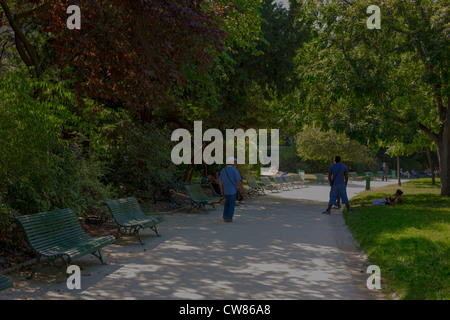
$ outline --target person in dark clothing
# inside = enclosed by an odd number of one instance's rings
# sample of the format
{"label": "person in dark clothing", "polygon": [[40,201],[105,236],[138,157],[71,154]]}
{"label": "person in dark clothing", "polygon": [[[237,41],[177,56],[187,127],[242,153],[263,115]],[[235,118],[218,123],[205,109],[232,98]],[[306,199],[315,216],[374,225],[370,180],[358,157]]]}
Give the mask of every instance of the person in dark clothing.
{"label": "person in dark clothing", "polygon": [[335,163],[329,169],[328,179],[331,187],[330,196],[328,207],[323,213],[326,214],[331,214],[331,210],[332,206],[336,203],[336,199],[338,195],[340,196],[342,203],[346,205],[348,214],[350,210],[349,202],[347,196],[346,189],[348,181],[348,169],[345,165],[341,163],[341,159],[340,156],[335,156]]}
{"label": "person in dark clothing", "polygon": [[387,182],[388,180],[388,176],[389,168],[386,164],[385,161],[382,166],[382,181],[384,181],[385,177]]}

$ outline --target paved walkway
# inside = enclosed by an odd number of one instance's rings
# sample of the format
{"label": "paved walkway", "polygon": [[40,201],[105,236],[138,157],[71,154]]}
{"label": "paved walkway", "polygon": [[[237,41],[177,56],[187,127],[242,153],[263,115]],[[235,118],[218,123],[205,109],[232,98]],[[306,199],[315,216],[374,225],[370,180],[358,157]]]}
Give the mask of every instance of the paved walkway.
{"label": "paved walkway", "polygon": [[[312,185],[307,188],[254,198],[236,209],[234,221],[230,224],[222,221],[222,205],[207,213],[175,213],[168,215],[168,221],[160,225],[161,237],[155,237],[153,231],[144,231],[142,239],[147,243],[142,246],[133,237],[124,237],[102,250],[108,265],[100,265],[95,257],[85,257],[73,262],[82,268],[81,290],[67,290],[65,275],[52,268],[46,268],[36,274],[34,280],[24,280],[25,274],[10,274],[17,287],[0,292],[0,299],[213,299],[217,300],[230,299],[383,299],[381,292],[367,289],[367,261],[357,249],[351,235],[346,228],[341,214],[336,211],[331,215],[321,214],[328,197],[329,186]],[[359,186],[349,185],[349,194],[358,189],[364,189],[364,183]]]}
{"label": "paved walkway", "polygon": [[[325,184],[309,184],[309,188],[298,189],[294,189],[289,191],[285,191],[279,194],[278,196],[290,199],[296,199],[311,200],[321,202],[328,202],[329,198],[330,185],[323,183]],[[359,193],[365,190],[366,182],[364,181],[350,181],[347,186],[347,194],[350,199]],[[391,179],[388,181],[371,180],[371,188],[389,185],[393,185],[393,194],[397,188],[397,179]]]}

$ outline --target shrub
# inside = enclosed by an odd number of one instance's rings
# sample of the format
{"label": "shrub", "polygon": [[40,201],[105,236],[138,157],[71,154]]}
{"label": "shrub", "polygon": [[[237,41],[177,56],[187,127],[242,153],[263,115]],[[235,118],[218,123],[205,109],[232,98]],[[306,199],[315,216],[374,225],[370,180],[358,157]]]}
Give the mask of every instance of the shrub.
{"label": "shrub", "polygon": [[113,132],[109,132],[109,137],[115,137],[108,142],[109,147],[110,169],[107,177],[117,188],[120,196],[133,196],[145,200],[157,201],[158,200],[170,200],[171,194],[169,188],[179,180],[178,170],[171,160],[170,138],[170,133],[163,129],[157,128],[155,124],[149,123],[142,124],[137,122],[125,121],[121,121],[115,127]]}
{"label": "shrub", "polygon": [[84,136],[82,132],[86,125],[71,109],[75,103],[74,95],[60,83],[54,84],[50,81],[29,79],[18,71],[0,79],[0,137],[0,192],[5,203],[19,214],[27,214],[69,207],[79,214],[85,214],[97,209],[102,198],[109,198],[113,196],[113,190],[101,182],[103,166],[93,155],[93,151],[86,154],[77,141]]}

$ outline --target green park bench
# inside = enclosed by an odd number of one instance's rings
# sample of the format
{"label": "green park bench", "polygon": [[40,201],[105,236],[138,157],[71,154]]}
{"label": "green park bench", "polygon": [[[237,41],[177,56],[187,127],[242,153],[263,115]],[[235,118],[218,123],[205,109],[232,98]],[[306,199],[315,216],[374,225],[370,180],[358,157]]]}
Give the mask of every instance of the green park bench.
{"label": "green park bench", "polygon": [[374,172],[367,172],[365,173],[367,178],[368,177],[371,179],[375,179],[379,178],[377,177],[372,173]]}
{"label": "green park bench", "polygon": [[250,188],[250,193],[252,194],[261,195],[259,194],[265,195],[264,188],[258,184],[255,178],[253,177],[248,177],[246,178],[247,184]]}
{"label": "green park bench", "polygon": [[274,176],[272,177],[276,185],[280,187],[281,189],[285,190],[289,190],[289,184],[284,182],[281,178],[280,176]]}
{"label": "green park bench", "polygon": [[302,176],[298,174],[295,174],[291,176],[286,176],[286,180],[291,183],[292,186],[295,187],[300,188],[307,187],[307,185],[305,181],[303,180]]}
{"label": "green park bench", "polygon": [[302,188],[307,185],[306,184],[301,178],[302,177],[298,174],[295,174],[291,175],[285,176],[287,182],[289,182],[292,187],[295,188]]}
{"label": "green park bench", "polygon": [[4,290],[13,286],[13,284],[10,278],[6,276],[1,276],[0,279],[0,291]]}
{"label": "green park bench", "polygon": [[25,232],[27,241],[37,256],[35,265],[28,279],[31,279],[42,263],[42,258],[46,259],[48,264],[53,264],[54,267],[66,267],[74,260],[89,254],[92,254],[98,258],[102,264],[105,264],[101,255],[100,249],[116,241],[113,236],[108,236],[92,237],[85,233],[81,226],[77,216],[72,209],[62,209],[48,212],[19,216],[15,218],[21,225]]}
{"label": "green park bench", "polygon": [[325,178],[324,174],[318,173],[314,174],[316,177],[317,182],[319,182],[323,184],[324,183],[328,183],[328,179]]}
{"label": "green park bench", "polygon": [[190,185],[185,185],[185,189],[186,189],[189,195],[191,204],[189,211],[190,213],[192,208],[203,208],[203,209],[206,214],[206,205],[212,206],[214,210],[215,209],[215,205],[214,204],[220,201],[220,197],[210,197],[205,194],[200,184],[192,184]]}
{"label": "green park bench", "polygon": [[295,181],[294,180],[292,176],[290,176],[286,175],[285,177],[284,175],[286,182],[288,182],[292,188],[301,188],[299,184]]}
{"label": "green park bench", "polygon": [[301,174],[296,174],[292,176],[295,182],[296,180],[301,186],[302,187],[308,187],[307,182],[306,182]]}
{"label": "green park bench", "polygon": [[267,189],[273,192],[278,192],[278,186],[274,185],[267,176],[261,176],[260,179],[262,183],[263,184],[265,189]]}
{"label": "green park bench", "polygon": [[211,181],[208,181],[207,183],[210,188],[212,193],[214,197],[218,197],[220,198],[219,203],[223,201],[225,197],[225,196],[218,193],[214,187]]}
{"label": "green park bench", "polygon": [[359,175],[355,172],[349,172],[349,179],[356,181],[360,181],[365,180],[365,177],[357,176]]}
{"label": "green park bench", "polygon": [[147,216],[142,210],[137,200],[132,197],[107,201],[105,203],[109,208],[118,228],[118,233],[121,235],[128,233],[137,237],[141,245],[143,245],[139,232],[142,229],[152,229],[159,238],[160,235],[157,229],[158,224],[167,220],[165,217],[159,216]]}

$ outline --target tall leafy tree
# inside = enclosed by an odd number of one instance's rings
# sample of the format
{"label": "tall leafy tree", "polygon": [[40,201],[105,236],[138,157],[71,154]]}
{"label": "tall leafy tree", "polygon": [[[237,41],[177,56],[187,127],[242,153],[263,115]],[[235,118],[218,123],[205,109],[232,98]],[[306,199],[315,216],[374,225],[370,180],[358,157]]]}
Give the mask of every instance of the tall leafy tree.
{"label": "tall leafy tree", "polygon": [[308,160],[319,161],[327,165],[331,163],[335,156],[339,155],[346,164],[353,164],[364,163],[370,166],[374,166],[374,161],[370,154],[370,150],[365,146],[360,144],[355,141],[350,139],[344,134],[337,134],[334,130],[322,131],[318,128],[312,127],[305,127],[296,137],[297,155],[304,160]]}
{"label": "tall leafy tree", "polygon": [[[75,80],[78,96],[89,96],[100,104],[115,108],[125,107],[140,115],[143,120],[150,121],[153,109],[164,99],[164,93],[175,85],[183,85],[185,79],[181,68],[188,63],[195,63],[199,70],[204,69],[212,63],[212,52],[222,49],[224,32],[219,28],[219,14],[204,1],[164,0],[149,1],[101,0],[81,0],[77,1],[63,0],[22,0],[16,1],[2,0],[0,4],[16,37],[16,47],[26,66],[32,66],[38,76],[42,75],[46,68],[38,51],[29,40],[31,32],[23,28],[23,20],[38,17],[42,23],[42,32],[51,35],[51,42],[59,58],[54,63],[59,69],[63,69],[67,77]],[[66,27],[67,7],[75,2],[81,9],[82,19],[82,30],[70,30]]]}
{"label": "tall leafy tree", "polygon": [[[301,64],[298,73],[303,85],[296,96],[296,108],[286,108],[285,115],[301,123],[314,122],[326,129],[331,128],[345,132],[350,136],[368,144],[389,140],[410,143],[418,130],[422,131],[436,144],[441,172],[441,195],[450,196],[450,101],[448,65],[449,41],[449,25],[448,2],[439,0],[400,1],[373,1],[355,0],[344,1],[308,2],[307,13],[314,20],[313,39],[298,57]],[[370,5],[378,5],[381,10],[381,29],[368,29],[366,23],[369,16],[367,9]]]}

